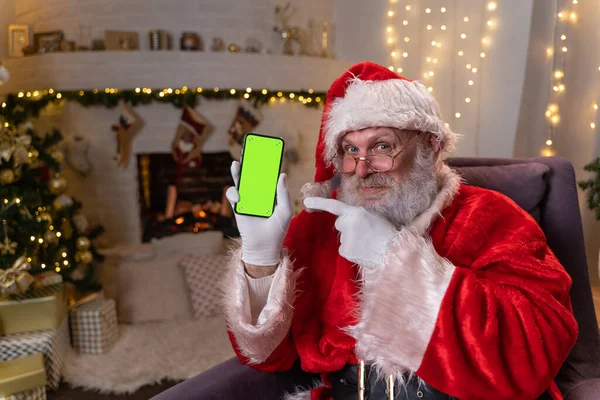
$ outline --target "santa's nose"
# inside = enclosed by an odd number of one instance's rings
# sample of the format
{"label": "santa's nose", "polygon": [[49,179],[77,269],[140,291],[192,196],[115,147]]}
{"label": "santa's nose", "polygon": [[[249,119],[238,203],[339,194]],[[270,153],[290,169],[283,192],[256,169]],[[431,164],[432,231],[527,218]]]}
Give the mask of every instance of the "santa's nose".
{"label": "santa's nose", "polygon": [[364,178],[373,173],[374,171],[368,166],[366,161],[362,160],[357,160],[357,163],[355,171],[356,176],[360,178]]}

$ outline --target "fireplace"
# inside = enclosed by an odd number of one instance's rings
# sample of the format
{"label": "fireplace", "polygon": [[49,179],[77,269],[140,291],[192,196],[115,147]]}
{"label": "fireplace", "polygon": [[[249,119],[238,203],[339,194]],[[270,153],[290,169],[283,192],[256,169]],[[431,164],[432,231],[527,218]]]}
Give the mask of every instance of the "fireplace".
{"label": "fireplace", "polygon": [[183,232],[195,233],[210,230],[222,231],[226,236],[235,237],[239,236],[231,208],[225,197],[225,190],[234,184],[230,174],[230,167],[233,160],[229,152],[203,153],[201,165],[193,169],[179,169],[171,154],[165,153],[137,154],[139,198],[142,228],[142,241],[147,242],[154,238],[159,238]]}

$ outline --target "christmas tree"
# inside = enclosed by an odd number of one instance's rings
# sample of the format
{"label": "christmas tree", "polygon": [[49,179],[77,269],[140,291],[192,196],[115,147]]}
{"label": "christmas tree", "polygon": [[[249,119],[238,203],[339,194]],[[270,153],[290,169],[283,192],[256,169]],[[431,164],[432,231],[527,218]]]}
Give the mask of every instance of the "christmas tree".
{"label": "christmas tree", "polygon": [[62,275],[64,282],[73,282],[79,291],[86,292],[100,289],[95,274],[95,263],[103,260],[92,242],[103,231],[102,227],[91,227],[82,212],[82,204],[66,194],[67,180],[60,174],[65,156],[60,147],[62,136],[59,131],[55,130],[43,136],[39,135],[30,127],[15,127],[0,117],[0,221],[2,225],[0,232],[0,288],[4,294],[18,292],[29,285],[19,280],[25,277],[31,281],[31,275],[48,271],[54,271]]}
{"label": "christmas tree", "polygon": [[588,207],[593,211],[595,211],[596,217],[600,221],[600,158],[597,158],[585,166],[584,165],[584,170],[593,174],[591,178],[585,181],[578,182],[579,186],[586,194]]}

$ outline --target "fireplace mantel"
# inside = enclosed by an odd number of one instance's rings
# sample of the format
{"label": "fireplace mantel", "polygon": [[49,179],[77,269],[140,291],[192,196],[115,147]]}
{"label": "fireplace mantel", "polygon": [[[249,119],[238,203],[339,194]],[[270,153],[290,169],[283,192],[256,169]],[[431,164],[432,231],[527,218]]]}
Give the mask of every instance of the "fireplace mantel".
{"label": "fireplace mantel", "polygon": [[2,62],[11,73],[11,79],[0,87],[0,94],[13,92],[42,90],[52,88],[56,90],[102,89],[106,88],[129,89],[140,87],[157,88],[182,87],[223,88],[287,90],[313,89],[317,91],[326,91],[331,82],[351,64],[347,61],[310,57],[239,53],[187,52],[178,51],[101,51],[93,52],[58,53],[7,59]]}

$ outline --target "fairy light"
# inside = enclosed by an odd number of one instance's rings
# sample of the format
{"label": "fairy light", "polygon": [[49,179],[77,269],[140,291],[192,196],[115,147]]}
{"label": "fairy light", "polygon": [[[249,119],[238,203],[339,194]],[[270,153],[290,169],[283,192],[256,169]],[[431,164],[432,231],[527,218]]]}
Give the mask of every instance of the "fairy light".
{"label": "fairy light", "polygon": [[[552,37],[552,44],[546,48],[546,54],[550,63],[550,85],[548,98],[548,106],[544,114],[548,122],[548,136],[545,142],[545,146],[541,151],[542,156],[552,156],[557,153],[552,147],[557,128],[560,124],[561,120],[559,103],[564,100],[563,96],[566,89],[564,82],[566,72],[564,68],[566,54],[569,50],[567,41],[569,24],[577,22],[577,14],[574,9],[574,7],[567,4],[564,9],[560,10],[555,16]],[[579,2],[573,0],[571,4],[575,5]]]}

